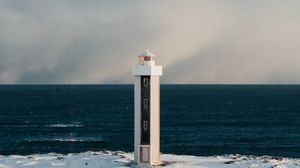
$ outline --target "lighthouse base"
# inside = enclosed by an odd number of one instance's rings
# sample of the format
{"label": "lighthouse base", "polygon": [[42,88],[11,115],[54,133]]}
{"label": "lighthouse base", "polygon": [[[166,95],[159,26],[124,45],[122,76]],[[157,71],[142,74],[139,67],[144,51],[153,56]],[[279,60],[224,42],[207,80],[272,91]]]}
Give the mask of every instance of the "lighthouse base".
{"label": "lighthouse base", "polygon": [[151,155],[151,145],[139,145],[138,156],[137,161],[139,166],[142,167],[148,167],[152,165],[159,165],[161,164],[160,160],[156,160],[155,162]]}

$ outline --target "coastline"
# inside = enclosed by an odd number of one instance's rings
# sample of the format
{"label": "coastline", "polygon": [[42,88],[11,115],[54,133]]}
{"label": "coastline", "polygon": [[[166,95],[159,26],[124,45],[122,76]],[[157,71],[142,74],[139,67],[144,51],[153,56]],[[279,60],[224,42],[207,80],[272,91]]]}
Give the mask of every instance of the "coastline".
{"label": "coastline", "polygon": [[[133,161],[133,153],[128,153],[120,151],[105,151],[95,152],[90,151],[86,152],[80,153],[61,154],[55,153],[24,155],[26,156],[18,155],[12,155],[6,156],[0,155],[0,168],[17,168],[21,167],[42,168],[54,167],[91,168],[97,167],[106,168],[114,168],[137,167]],[[222,167],[231,168],[240,167],[238,168],[259,167],[274,167],[279,168],[283,167],[294,168],[300,167],[300,158],[287,158],[281,157],[245,155],[233,154],[218,156],[210,156],[206,157],[202,156],[176,155],[170,154],[161,154],[162,165],[154,167],[176,168],[180,168],[184,167],[189,168],[218,168]]]}

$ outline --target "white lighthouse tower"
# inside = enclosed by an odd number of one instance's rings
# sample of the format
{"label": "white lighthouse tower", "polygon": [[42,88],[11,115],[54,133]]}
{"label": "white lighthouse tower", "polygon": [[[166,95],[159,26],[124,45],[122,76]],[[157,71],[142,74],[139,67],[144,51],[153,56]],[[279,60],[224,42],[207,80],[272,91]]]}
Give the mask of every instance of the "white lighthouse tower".
{"label": "white lighthouse tower", "polygon": [[134,160],[141,166],[145,166],[156,165],[160,164],[160,76],[162,76],[162,66],[156,66],[153,57],[156,56],[147,50],[138,56],[139,60],[138,64],[134,66],[132,72],[135,78],[134,81],[134,117],[135,121],[134,126]]}

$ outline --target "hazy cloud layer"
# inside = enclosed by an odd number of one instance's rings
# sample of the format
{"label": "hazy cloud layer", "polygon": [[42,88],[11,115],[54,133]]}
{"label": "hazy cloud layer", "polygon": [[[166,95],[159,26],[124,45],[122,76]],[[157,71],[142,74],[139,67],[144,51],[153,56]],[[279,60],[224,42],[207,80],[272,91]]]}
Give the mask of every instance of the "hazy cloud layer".
{"label": "hazy cloud layer", "polygon": [[162,80],[165,83],[300,83],[300,0],[253,0],[249,1],[231,0],[209,0],[205,1],[195,0],[134,1],[64,0],[1,0],[0,5],[0,83],[130,83],[132,79],[131,74],[131,66],[137,61],[135,56],[148,47],[157,55],[157,62],[164,66],[164,76]]}

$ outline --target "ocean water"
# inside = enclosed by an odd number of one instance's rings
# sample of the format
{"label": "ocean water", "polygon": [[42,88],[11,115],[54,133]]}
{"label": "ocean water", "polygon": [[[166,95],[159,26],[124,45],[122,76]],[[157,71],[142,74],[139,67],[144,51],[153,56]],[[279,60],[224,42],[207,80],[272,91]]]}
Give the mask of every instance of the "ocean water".
{"label": "ocean water", "polygon": [[[161,153],[168,153],[204,156],[228,154],[265,155],[271,155],[300,158],[300,85],[161,85]],[[107,150],[133,151],[133,85],[0,85],[0,155],[43,153],[53,152],[62,153]]]}

